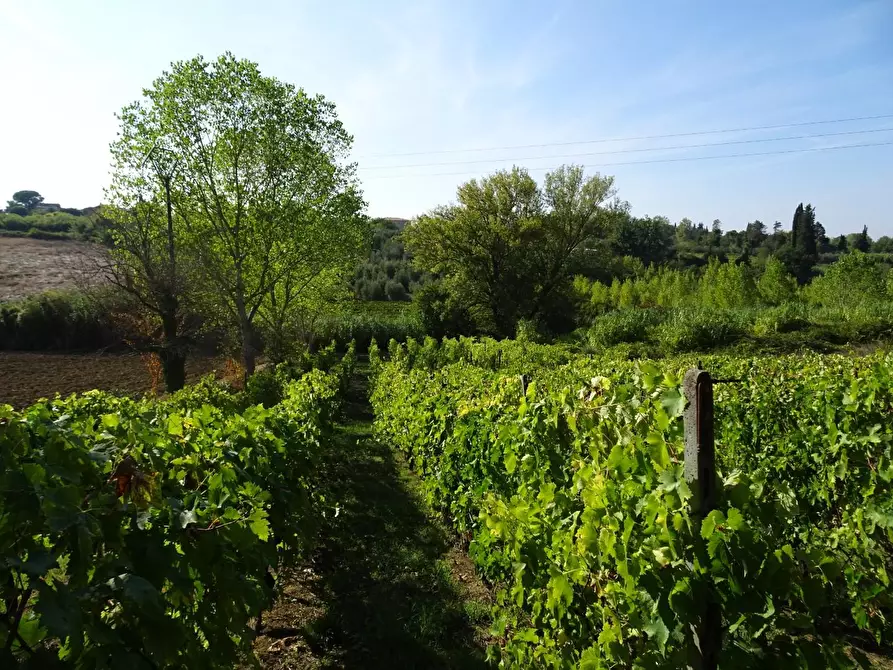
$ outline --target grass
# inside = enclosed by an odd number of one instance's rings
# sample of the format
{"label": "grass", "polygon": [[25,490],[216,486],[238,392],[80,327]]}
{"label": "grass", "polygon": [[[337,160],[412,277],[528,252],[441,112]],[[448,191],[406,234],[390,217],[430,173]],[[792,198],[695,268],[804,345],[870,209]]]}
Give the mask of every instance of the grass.
{"label": "grass", "polygon": [[339,505],[338,516],[330,515],[323,524],[320,545],[310,563],[280,577],[281,596],[273,610],[264,617],[266,627],[255,646],[264,668],[483,668],[490,616],[489,593],[476,577],[468,557],[452,543],[450,533],[432,517],[419,495],[419,484],[398,453],[372,439],[370,414],[361,382],[353,386],[347,424],[340,428],[336,447],[328,454],[320,482],[330,503]]}

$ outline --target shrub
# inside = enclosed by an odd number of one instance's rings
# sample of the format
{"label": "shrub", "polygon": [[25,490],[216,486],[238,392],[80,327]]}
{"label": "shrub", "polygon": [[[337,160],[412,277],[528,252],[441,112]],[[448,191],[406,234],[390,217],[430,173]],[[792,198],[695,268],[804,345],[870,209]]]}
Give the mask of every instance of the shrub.
{"label": "shrub", "polygon": [[764,302],[770,305],[779,305],[794,299],[796,295],[797,287],[796,279],[788,272],[785,266],[780,260],[773,256],[768,259],[763,273],[758,282],[757,286],[760,296]]}
{"label": "shrub", "polygon": [[406,287],[398,281],[391,280],[387,282],[385,290],[388,299],[392,301],[402,301],[410,299],[406,289]]}
{"label": "shrub", "polygon": [[471,334],[474,330],[473,321],[469,310],[451,295],[441,283],[431,283],[424,286],[415,293],[414,302],[421,316],[421,322],[424,332],[438,339]]}
{"label": "shrub", "polygon": [[815,278],[805,291],[808,300],[819,305],[847,310],[877,303],[886,298],[884,270],[877,264],[873,258],[859,251],[853,251],[843,256],[835,263],[830,266],[822,276]]}
{"label": "shrub", "polygon": [[256,372],[247,379],[245,391],[247,403],[250,405],[255,405],[260,404],[267,408],[271,408],[281,402],[283,389],[280,380],[274,372],[266,369]]}
{"label": "shrub", "polygon": [[654,328],[651,334],[665,352],[670,353],[705,350],[735,343],[746,333],[745,314],[741,312],[702,310],[677,310],[668,319]]}
{"label": "shrub", "polygon": [[51,291],[4,305],[0,322],[0,349],[43,350],[85,350],[102,348],[114,344],[116,340],[108,315],[104,313],[98,303],[82,293]]}
{"label": "shrub", "polygon": [[710,307],[724,309],[746,307],[754,304],[756,293],[750,266],[730,261],[724,264],[713,258],[709,263],[700,283],[700,304],[705,307]]}
{"label": "shrub", "polygon": [[16,214],[4,214],[0,216],[0,227],[6,230],[13,231],[28,231],[31,227],[24,217]]}
{"label": "shrub", "polygon": [[27,237],[35,239],[46,240],[55,240],[68,239],[70,236],[66,233],[49,231],[33,228],[27,232]]}
{"label": "shrub", "polygon": [[649,328],[660,323],[664,317],[663,313],[658,310],[652,310],[634,309],[614,312],[598,317],[589,332],[589,341],[592,346],[601,347],[609,347],[620,343],[645,341]]}
{"label": "shrub", "polygon": [[536,323],[528,319],[520,319],[516,326],[516,340],[522,342],[531,342],[538,343],[542,341],[542,337],[538,331]]}
{"label": "shrub", "polygon": [[804,305],[793,303],[786,303],[780,306],[762,310],[757,316],[752,329],[754,335],[761,337],[778,333],[786,333],[807,329],[810,325],[808,311]]}

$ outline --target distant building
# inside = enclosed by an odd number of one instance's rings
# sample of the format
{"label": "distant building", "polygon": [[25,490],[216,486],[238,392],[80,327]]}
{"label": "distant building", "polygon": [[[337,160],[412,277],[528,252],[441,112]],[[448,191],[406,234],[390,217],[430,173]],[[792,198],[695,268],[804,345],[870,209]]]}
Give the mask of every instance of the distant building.
{"label": "distant building", "polygon": [[61,210],[61,205],[57,203],[49,203],[44,202],[37,204],[34,208],[33,212],[57,212]]}

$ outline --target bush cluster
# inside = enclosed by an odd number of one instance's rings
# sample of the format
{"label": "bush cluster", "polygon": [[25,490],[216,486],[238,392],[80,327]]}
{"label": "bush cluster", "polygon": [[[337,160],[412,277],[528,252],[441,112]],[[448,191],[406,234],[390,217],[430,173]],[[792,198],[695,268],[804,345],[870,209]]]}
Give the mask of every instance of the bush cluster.
{"label": "bush cluster", "polygon": [[74,292],[51,291],[9,303],[0,303],[0,350],[93,350],[120,344],[108,314],[99,302],[82,293]]}

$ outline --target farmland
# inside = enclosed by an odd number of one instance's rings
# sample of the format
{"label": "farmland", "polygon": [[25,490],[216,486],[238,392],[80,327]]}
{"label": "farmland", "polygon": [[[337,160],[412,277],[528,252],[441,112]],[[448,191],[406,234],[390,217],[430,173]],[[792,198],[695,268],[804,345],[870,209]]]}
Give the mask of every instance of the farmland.
{"label": "farmland", "polygon": [[[41,398],[53,398],[57,393],[63,396],[95,389],[126,395],[139,395],[151,390],[152,377],[144,359],[138,354],[57,354],[22,352],[0,352],[0,377],[3,381],[0,391],[0,404],[9,404],[17,408],[29,405]],[[187,365],[187,379],[192,384],[201,377],[215,371],[222,371],[224,363],[223,359],[210,357],[192,357]]]}
{"label": "farmland", "polygon": [[[698,618],[698,598],[713,593],[724,621],[720,657],[736,668],[764,662],[798,667],[806,658],[825,667],[852,667],[852,658],[883,669],[888,666],[890,540],[893,386],[890,355],[698,356],[701,366],[740,383],[716,386],[717,504],[708,517],[691,512],[692,492],[682,468],[682,373],[696,362],[690,355],[653,361],[581,354],[570,347],[508,340],[428,339],[370,349],[368,367],[327,348],[309,362],[310,372],[284,368],[259,373],[243,392],[207,380],[162,400],[132,400],[95,392],[6,414],[0,424],[0,447],[9,463],[6,488],[42,498],[66,483],[45,469],[54,457],[44,444],[66,444],[73,455],[90,445],[110,456],[82,463],[78,495],[97,496],[90,508],[103,530],[88,527],[91,546],[123,557],[148,541],[185,543],[193,534],[201,542],[161,574],[136,560],[123,579],[113,561],[94,574],[73,572],[78,549],[42,514],[29,520],[31,544],[9,544],[31,566],[13,570],[15,584],[46,580],[46,586],[7,593],[25,606],[13,653],[48,654],[57,643],[80,659],[99,659],[121,643],[151,650],[160,667],[189,656],[196,665],[255,654],[267,668],[362,664],[367,667],[486,667],[486,656],[506,667],[608,667],[609,659],[635,659],[644,667],[678,667],[693,651],[688,626]],[[212,626],[183,609],[176,570],[195,570],[202,581],[232,580],[232,573],[198,562],[211,542],[253,577],[226,606],[237,606]],[[126,622],[150,616],[157,598],[182,612],[175,627],[159,618],[154,625],[177,635],[236,640],[211,654],[201,646],[167,647],[149,629],[134,637]],[[220,439],[241,449],[239,474],[258,484],[224,506],[214,483],[227,466],[213,454]],[[128,640],[95,641],[88,594],[101,586],[118,607],[111,616]],[[50,604],[62,597],[81,623],[59,627]],[[108,535],[136,518],[151,534]],[[139,464],[135,475],[118,479],[124,456]],[[175,451],[194,441],[198,460]],[[25,508],[5,498],[3,508],[21,516]],[[276,572],[275,593],[263,585],[271,569]],[[30,450],[11,450],[26,432]],[[259,635],[247,631],[264,609]],[[183,471],[163,475],[168,458]],[[192,591],[200,607],[219,607]],[[267,457],[283,469],[274,478]],[[156,498],[149,481],[168,497]]]}
{"label": "farmland", "polygon": [[829,237],[812,203],[793,203],[790,231],[755,219],[734,230],[660,216],[635,216],[612,177],[574,165],[502,169],[459,183],[454,199],[407,220],[368,217],[351,136],[328,99],[262,73],[258,64],[226,54],[174,62],[120,110],[103,205],[65,212],[32,189],[11,193],[0,241],[0,666],[22,668],[478,668],[578,670],[893,667],[893,239],[857,232]]}
{"label": "farmland", "polygon": [[[721,667],[754,667],[761,662],[788,667],[851,667],[853,657],[870,662],[863,650],[888,637],[891,608],[887,576],[890,569],[893,387],[890,355],[747,358],[704,356],[701,363],[718,377],[737,378],[739,383],[716,387],[717,505],[707,516],[693,512],[693,493],[683,473],[682,374],[694,359],[633,362],[609,358],[576,357],[544,347],[432,340],[391,347],[387,363],[373,351],[375,427],[380,439],[401,449],[422,478],[427,502],[450,519],[455,531],[470,538],[469,552],[482,575],[497,586],[494,633],[506,642],[494,652],[504,667],[592,667],[682,667],[697,653],[688,626],[698,626],[704,600],[712,600],[724,623],[719,653]],[[519,372],[527,375],[527,388],[519,382]]]}
{"label": "farmland", "polygon": [[13,237],[0,237],[0,302],[14,300],[52,290],[72,289],[83,283],[85,264],[98,253],[96,245],[74,241],[56,240],[52,241]]}

